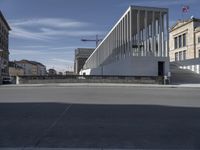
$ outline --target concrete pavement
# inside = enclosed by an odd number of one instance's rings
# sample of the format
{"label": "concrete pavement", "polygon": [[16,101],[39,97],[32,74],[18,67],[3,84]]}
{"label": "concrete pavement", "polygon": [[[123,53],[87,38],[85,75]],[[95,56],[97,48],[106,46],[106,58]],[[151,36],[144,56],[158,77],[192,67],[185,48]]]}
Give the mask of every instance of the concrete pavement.
{"label": "concrete pavement", "polygon": [[4,149],[13,148],[13,150],[19,149],[28,150],[33,150],[38,149],[43,150],[53,148],[60,150],[67,149],[134,149],[200,149],[199,141],[200,137],[200,88],[164,88],[134,87],[92,86],[70,87],[62,86],[10,87],[0,87],[0,149]]}
{"label": "concrete pavement", "polygon": [[48,86],[44,86],[22,86],[18,87],[14,86],[10,87],[0,87],[0,102],[13,103],[18,102],[23,103],[39,103],[48,102],[55,103],[53,102],[60,103],[87,104],[120,104],[124,105],[129,104],[133,104],[156,105],[176,106],[191,107],[200,107],[200,88],[166,88],[156,87],[121,86],[77,86],[54,86],[50,85]]}

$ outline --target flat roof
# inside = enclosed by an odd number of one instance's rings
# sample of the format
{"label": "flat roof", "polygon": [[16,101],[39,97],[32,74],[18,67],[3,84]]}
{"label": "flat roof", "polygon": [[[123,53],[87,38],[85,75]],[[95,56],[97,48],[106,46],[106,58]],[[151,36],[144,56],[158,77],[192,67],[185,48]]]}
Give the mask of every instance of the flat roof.
{"label": "flat roof", "polygon": [[131,5],[130,7],[133,9],[145,10],[150,11],[161,11],[168,12],[168,8],[155,7],[141,6]]}

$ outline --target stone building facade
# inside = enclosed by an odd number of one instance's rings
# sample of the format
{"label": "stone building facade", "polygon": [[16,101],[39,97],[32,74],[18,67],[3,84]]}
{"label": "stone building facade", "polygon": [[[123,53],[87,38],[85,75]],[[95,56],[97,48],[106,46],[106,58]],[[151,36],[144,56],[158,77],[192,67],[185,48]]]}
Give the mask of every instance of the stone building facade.
{"label": "stone building facade", "polygon": [[169,46],[170,60],[171,62],[175,62],[181,68],[185,69],[189,69],[197,73],[200,73],[200,66],[199,68],[200,62],[200,19],[195,18],[191,18],[187,20],[180,20],[173,26],[171,28],[169,32]]}
{"label": "stone building facade", "polygon": [[75,51],[74,66],[74,72],[75,74],[79,74],[79,73],[83,67],[86,61],[92,53],[94,50],[94,48],[77,48]]}
{"label": "stone building facade", "polygon": [[9,75],[12,76],[23,76],[24,74],[24,69],[20,66],[18,65],[14,62],[9,62]]}
{"label": "stone building facade", "polygon": [[47,67],[42,64],[38,62],[34,61],[25,60],[21,60],[19,61],[15,61],[16,64],[20,66],[24,69],[24,75],[37,76],[42,76],[47,74],[46,68]]}
{"label": "stone building facade", "polygon": [[4,77],[10,76],[9,75],[9,66],[8,68],[9,62],[9,32],[11,29],[9,25],[6,20],[1,11],[0,12],[0,84],[3,78]]}

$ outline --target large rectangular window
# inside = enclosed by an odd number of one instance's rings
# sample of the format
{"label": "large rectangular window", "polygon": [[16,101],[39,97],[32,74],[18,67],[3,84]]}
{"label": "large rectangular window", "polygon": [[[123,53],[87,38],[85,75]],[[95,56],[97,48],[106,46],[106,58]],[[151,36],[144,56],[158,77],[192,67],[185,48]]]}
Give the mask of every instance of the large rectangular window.
{"label": "large rectangular window", "polygon": [[183,58],[182,55],[182,51],[180,51],[179,54],[179,60],[180,62]]}
{"label": "large rectangular window", "polygon": [[176,36],[174,39],[174,49],[177,49],[178,47],[178,38]]}
{"label": "large rectangular window", "polygon": [[186,34],[183,34],[183,47],[187,46],[186,45]]}
{"label": "large rectangular window", "polygon": [[200,57],[200,48],[199,50],[199,59]]}
{"label": "large rectangular window", "polygon": [[187,43],[185,42],[187,42],[186,39],[186,33],[182,34],[184,35],[180,35],[174,38],[174,49],[181,48],[181,47],[185,47]]}
{"label": "large rectangular window", "polygon": [[200,43],[200,35],[198,38],[198,43]]}
{"label": "large rectangular window", "polygon": [[179,48],[183,47],[182,46],[182,36],[181,35],[178,37],[179,41]]}
{"label": "large rectangular window", "polygon": [[178,52],[176,52],[175,55],[175,61],[178,61]]}
{"label": "large rectangular window", "polygon": [[183,60],[186,60],[186,50],[184,50],[183,53]]}

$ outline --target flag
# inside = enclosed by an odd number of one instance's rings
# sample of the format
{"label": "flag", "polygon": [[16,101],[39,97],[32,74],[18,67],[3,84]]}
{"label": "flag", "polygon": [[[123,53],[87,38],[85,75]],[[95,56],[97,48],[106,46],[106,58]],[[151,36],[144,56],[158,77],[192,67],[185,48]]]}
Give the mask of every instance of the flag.
{"label": "flag", "polygon": [[182,12],[184,13],[188,13],[189,11],[189,6],[186,5],[182,7]]}

